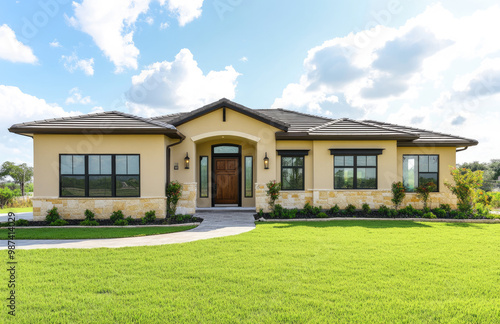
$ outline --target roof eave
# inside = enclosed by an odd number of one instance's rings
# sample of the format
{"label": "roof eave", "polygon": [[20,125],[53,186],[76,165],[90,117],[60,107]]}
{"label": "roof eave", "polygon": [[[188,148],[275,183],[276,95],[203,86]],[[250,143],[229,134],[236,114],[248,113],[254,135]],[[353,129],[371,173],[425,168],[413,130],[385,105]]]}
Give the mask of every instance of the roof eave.
{"label": "roof eave", "polygon": [[119,128],[115,129],[111,128],[104,129],[100,128],[73,128],[69,129],[65,128],[47,128],[39,129],[31,127],[26,127],[18,126],[14,125],[8,129],[9,132],[27,136],[31,136],[34,134],[75,134],[79,135],[84,134],[101,134],[105,135],[110,134],[133,134],[137,135],[144,134],[162,134],[172,138],[180,139],[186,137],[181,133],[175,129],[148,128],[144,129],[127,129]]}

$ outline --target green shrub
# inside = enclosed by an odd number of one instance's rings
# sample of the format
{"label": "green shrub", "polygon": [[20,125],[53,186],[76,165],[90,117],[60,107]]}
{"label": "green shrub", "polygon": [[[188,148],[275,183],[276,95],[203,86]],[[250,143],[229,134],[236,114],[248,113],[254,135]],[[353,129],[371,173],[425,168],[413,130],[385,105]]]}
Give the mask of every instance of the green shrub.
{"label": "green shrub", "polygon": [[134,219],[130,216],[129,216],[126,218],[124,219],[126,220],[128,225],[134,224],[135,223],[135,219]]}
{"label": "green shrub", "polygon": [[270,217],[273,218],[283,218],[284,216],[284,208],[279,204],[275,204],[274,206],[274,210],[270,213]]}
{"label": "green shrub", "polygon": [[428,213],[423,214],[423,218],[433,219],[437,218],[435,214],[431,212],[426,212]]}
{"label": "green shrub", "polygon": [[387,216],[391,218],[396,218],[398,215],[398,211],[394,209],[389,209],[388,214]]}
{"label": "green shrub", "polygon": [[25,219],[17,219],[19,220],[15,221],[15,226],[27,226],[29,225],[29,221]]}
{"label": "green shrub", "polygon": [[402,182],[400,181],[398,182],[394,182],[392,185],[392,189],[391,189],[393,197],[391,200],[394,204],[395,206],[396,211],[402,202],[405,196],[405,192],[406,190]]}
{"label": "green shrub", "polygon": [[110,217],[111,222],[116,223],[116,221],[121,220],[125,219],[124,218],[123,212],[120,210],[116,211],[113,211]]}
{"label": "green shrub", "polygon": [[274,180],[269,182],[266,185],[268,189],[265,194],[268,196],[268,202],[271,210],[273,211],[275,207],[275,203],[278,198],[279,198],[280,194],[281,187],[281,183]]}
{"label": "green shrub", "polygon": [[367,203],[365,203],[362,205],[362,209],[365,214],[369,214],[371,213],[371,209]]}
{"label": "green shrub", "polygon": [[481,203],[476,203],[478,204],[475,204],[476,213],[476,218],[487,218],[490,212],[488,205],[485,205]]}
{"label": "green shrub", "polygon": [[447,213],[444,209],[438,208],[434,208],[432,212],[436,215],[437,218],[446,218],[447,214]]}
{"label": "green shrub", "polygon": [[178,223],[182,223],[193,222],[194,220],[192,215],[187,214],[185,215],[181,214],[177,214],[176,216],[175,214],[174,220]]}
{"label": "green shrub", "polygon": [[445,210],[446,212],[450,212],[451,210],[451,208],[449,204],[440,204],[440,207],[438,208]]}
{"label": "green shrub", "polygon": [[59,214],[56,207],[53,207],[53,208],[47,211],[46,220],[47,223],[52,223],[60,219],[60,215]]}
{"label": "green shrub", "polygon": [[93,212],[88,209],[86,209],[84,213],[85,217],[85,220],[89,221],[93,221],[95,218],[95,216]]}
{"label": "green shrub", "polygon": [[383,205],[381,205],[378,210],[378,212],[381,216],[388,217],[389,215],[390,210],[387,206]]}
{"label": "green shrub", "polygon": [[128,221],[125,219],[117,219],[114,223],[114,225],[119,226],[126,226],[128,225]]}
{"label": "green shrub", "polygon": [[65,220],[62,219],[58,219],[50,223],[50,226],[63,226],[68,224],[69,223]]}
{"label": "green shrub", "polygon": [[491,198],[491,206],[494,208],[500,208],[500,192],[488,192],[488,194]]}
{"label": "green shrub", "polygon": [[283,218],[286,218],[291,219],[296,217],[296,216],[299,211],[297,208],[293,208],[295,209],[284,209],[283,212]]}
{"label": "green shrub", "polygon": [[10,189],[7,187],[5,188],[0,188],[0,208],[4,208],[4,207],[7,203],[11,202],[14,196],[15,196],[15,192]]}
{"label": "green shrub", "polygon": [[316,216],[321,212],[322,208],[321,206],[317,207],[313,207],[312,213],[315,217]]}
{"label": "green shrub", "polygon": [[354,205],[350,204],[346,206],[345,211],[349,214],[353,214],[355,212],[356,208]]}
{"label": "green shrub", "polygon": [[177,181],[171,181],[166,187],[165,193],[167,198],[167,212],[169,216],[172,215],[176,215],[176,212],[177,204],[182,194],[182,184]]}
{"label": "green shrub", "polygon": [[427,204],[430,196],[430,193],[434,191],[437,187],[435,183],[431,181],[422,184],[416,188],[415,189],[418,198],[420,198],[423,202],[424,209],[427,208]]}
{"label": "green shrub", "polygon": [[261,208],[258,213],[257,213],[259,217],[263,217],[264,215],[263,209]]}
{"label": "green shrub", "polygon": [[301,211],[301,213],[305,215],[309,215],[313,213],[313,207],[308,203],[306,203]]}
{"label": "green shrub", "polygon": [[325,212],[321,212],[319,213],[318,213],[317,217],[322,218],[327,218],[328,216]]}
{"label": "green shrub", "polygon": [[86,219],[81,222],[80,223],[81,226],[99,226],[99,222],[95,220],[90,220]]}
{"label": "green shrub", "polygon": [[336,203],[336,205],[330,208],[330,213],[335,216],[336,215],[340,212],[340,209],[338,205]]}
{"label": "green shrub", "polygon": [[155,221],[156,217],[155,212],[154,210],[151,210],[147,212],[146,211],[144,219],[143,217],[142,220],[142,224],[153,223]]}

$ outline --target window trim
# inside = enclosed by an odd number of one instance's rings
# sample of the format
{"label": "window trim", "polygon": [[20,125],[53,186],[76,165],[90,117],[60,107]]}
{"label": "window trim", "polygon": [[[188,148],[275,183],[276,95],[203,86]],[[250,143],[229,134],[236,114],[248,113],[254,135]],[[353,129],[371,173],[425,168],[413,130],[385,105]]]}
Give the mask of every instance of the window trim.
{"label": "window trim", "polygon": [[[302,168],[303,172],[302,173],[302,188],[290,189],[283,189],[283,187],[282,188],[283,191],[304,191],[305,189],[305,156],[306,154],[307,156],[308,149],[305,155],[299,155],[293,152],[290,154],[283,154],[278,151],[281,158],[280,162],[281,184],[283,186],[283,158],[289,158],[287,157],[295,158],[300,157],[304,160],[301,167],[289,166],[285,166],[285,168],[293,169],[297,168]],[[297,152],[305,152],[303,151],[294,151]]]}
{"label": "window trim", "polygon": [[[437,172],[421,172],[424,173],[437,173],[437,179],[436,190],[431,192],[440,192],[440,188],[439,184],[440,180],[440,155],[438,154],[403,154],[402,157],[402,179],[404,182],[404,157],[407,156],[416,156],[417,158],[417,177],[418,183],[416,187],[415,188],[419,186],[420,184],[420,156],[437,156]],[[409,193],[416,193],[415,189],[412,191],[406,191]]]}
{"label": "window trim", "polygon": [[[333,154],[333,189],[336,190],[378,190],[378,154],[368,154],[364,153],[368,150],[359,150],[363,154],[355,154],[351,153],[347,154]],[[335,156],[353,156],[353,166],[343,166],[345,168],[353,168],[353,188],[336,188],[335,185]],[[374,156],[376,159],[376,166],[359,166],[359,168],[370,168],[375,169],[376,179],[376,184],[374,188],[357,188],[357,171],[358,167],[357,162],[357,156]],[[333,149],[330,149],[332,153]],[[339,166],[340,169],[342,166]],[[351,150],[354,151],[356,150]]]}
{"label": "window trim", "polygon": [[[247,198],[253,198],[253,189],[254,173],[253,175],[254,161],[253,156],[244,156],[244,164],[243,169],[244,169],[243,173],[244,183],[244,189],[243,187],[244,193],[244,197]],[[252,162],[251,163],[250,176],[251,180],[250,191],[250,195],[247,195],[247,189],[246,191],[247,181],[246,173],[247,171],[247,158],[250,158]]]}
{"label": "window trim", "polygon": [[[59,197],[62,198],[131,198],[141,198],[141,161],[140,154],[129,154],[125,153],[115,154],[104,153],[100,154],[59,154]],[[89,156],[101,156],[105,155],[111,155],[111,186],[112,196],[89,196],[89,176],[98,176],[101,174],[89,174],[89,164],[88,160]],[[85,176],[85,196],[62,196],[62,178],[65,176]],[[138,196],[120,196],[116,195],[116,176],[137,176],[139,181]],[[84,155],[84,166],[85,174],[61,174],[61,164],[62,156],[73,156],[76,155]],[[116,156],[120,155],[129,156],[139,156],[139,167],[138,165],[139,174],[116,174]],[[109,177],[109,174],[104,175]]]}
{"label": "window trim", "polygon": [[[209,198],[210,187],[209,176],[209,157],[204,155],[205,156],[200,156],[199,173],[199,177],[200,181],[199,186],[199,198]],[[201,162],[203,158],[206,158],[207,162],[206,178],[207,188],[207,192],[206,196],[203,196],[202,193],[202,183],[201,178],[202,180],[202,175]]]}

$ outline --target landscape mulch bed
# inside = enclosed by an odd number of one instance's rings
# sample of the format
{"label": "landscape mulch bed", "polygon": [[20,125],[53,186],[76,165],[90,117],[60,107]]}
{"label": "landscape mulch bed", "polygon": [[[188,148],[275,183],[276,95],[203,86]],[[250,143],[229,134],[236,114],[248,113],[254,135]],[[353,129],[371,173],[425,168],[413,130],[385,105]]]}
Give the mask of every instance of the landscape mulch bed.
{"label": "landscape mulch bed", "polygon": [[[376,211],[372,211],[369,215],[362,211],[356,211],[352,213],[340,213],[332,214],[326,211],[322,211],[328,216],[326,218],[373,218],[420,218],[424,220],[428,218],[419,217],[415,215],[397,215],[394,217],[390,217],[384,214],[379,213]],[[297,213],[296,217],[292,218],[276,217],[271,217],[269,213],[265,213],[262,215],[254,214],[254,219],[257,220],[262,217],[266,219],[293,219],[297,218],[304,219],[322,219],[316,215],[312,214],[307,214]],[[439,217],[439,219],[457,219],[448,215],[445,217]],[[485,217],[475,217],[473,218],[464,218],[467,219],[488,219]]]}
{"label": "landscape mulch bed", "polygon": [[[178,222],[174,220],[166,219],[165,218],[157,219],[153,222],[145,224],[142,224],[140,219],[133,221],[127,225],[141,225],[145,226],[158,225],[163,225],[184,224],[197,222],[201,222],[204,220],[198,217],[194,217],[184,222]],[[29,221],[29,224],[26,226],[49,226],[48,222],[42,221]],[[110,219],[105,219],[99,220],[99,226],[114,226],[114,223]],[[70,220],[65,220],[68,222],[67,226],[72,226],[79,225],[84,219],[72,219]],[[65,226],[60,226],[63,227]]]}

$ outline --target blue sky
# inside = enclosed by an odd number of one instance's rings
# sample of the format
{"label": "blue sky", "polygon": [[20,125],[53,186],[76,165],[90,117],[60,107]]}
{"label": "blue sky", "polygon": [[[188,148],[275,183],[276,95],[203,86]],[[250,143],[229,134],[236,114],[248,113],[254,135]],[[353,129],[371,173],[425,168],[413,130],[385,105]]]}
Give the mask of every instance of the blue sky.
{"label": "blue sky", "polygon": [[500,27],[500,7],[493,1],[342,1],[174,0],[81,0],[72,2],[64,0],[16,1],[2,1],[0,15],[0,163],[7,160],[32,164],[32,143],[30,138],[8,133],[6,129],[13,123],[109,110],[118,110],[144,116],[151,116],[190,110],[224,97],[252,108],[280,107],[337,118],[375,119],[474,138],[480,141],[479,145],[456,155],[459,162],[500,158],[497,130],[500,120],[500,43],[496,34]]}

